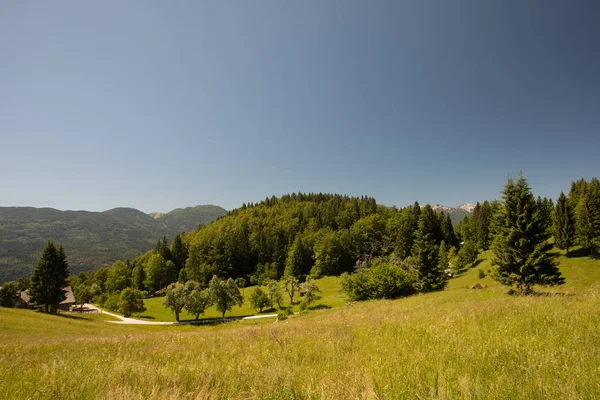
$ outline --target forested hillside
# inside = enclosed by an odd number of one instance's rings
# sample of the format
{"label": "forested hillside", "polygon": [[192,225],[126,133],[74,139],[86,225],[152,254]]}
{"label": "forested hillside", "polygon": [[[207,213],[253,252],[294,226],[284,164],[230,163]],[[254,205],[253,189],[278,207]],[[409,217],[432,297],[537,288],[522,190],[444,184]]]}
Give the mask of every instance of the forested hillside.
{"label": "forested hillside", "polygon": [[358,260],[394,254],[403,259],[411,255],[417,235],[419,220],[423,221],[423,236],[428,235],[427,244],[437,248],[443,240],[450,245],[457,245],[457,240],[449,216],[433,210],[430,206],[420,207],[418,203],[401,210],[378,205],[372,197],[351,197],[334,194],[299,194],[269,198],[258,204],[244,205],[229,215],[188,235],[185,240],[189,248],[189,255],[185,268],[186,278],[206,283],[214,273],[220,276],[247,277],[254,282],[261,282],[267,279],[277,279],[285,275],[319,277],[323,275],[334,275],[353,270]]}
{"label": "forested hillside", "polygon": [[156,219],[140,211],[129,208],[117,208],[102,212],[74,211],[61,211],[49,208],[17,207],[0,207],[0,283],[23,275],[27,275],[38,260],[41,250],[49,239],[64,245],[68,249],[71,272],[76,272],[98,268],[104,264],[112,264],[115,260],[133,258],[151,249],[159,237],[166,236],[172,239],[177,233],[197,229],[199,224],[206,224],[220,216],[225,215],[228,211],[216,206],[200,206],[174,210]]}

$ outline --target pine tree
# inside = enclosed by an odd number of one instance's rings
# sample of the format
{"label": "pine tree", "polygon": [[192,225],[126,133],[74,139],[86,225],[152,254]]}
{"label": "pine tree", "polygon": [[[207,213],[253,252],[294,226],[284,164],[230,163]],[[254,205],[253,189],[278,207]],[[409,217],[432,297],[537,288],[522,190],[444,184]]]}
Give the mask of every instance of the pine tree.
{"label": "pine tree", "polygon": [[428,231],[427,218],[420,218],[412,251],[413,256],[418,266],[418,276],[420,283],[422,292],[429,292],[444,289],[447,282],[443,272],[438,263],[439,249],[431,235]]}
{"label": "pine tree", "polygon": [[454,246],[458,246],[459,242],[453,227],[450,215],[447,214],[442,218],[441,229],[443,237],[443,241],[450,247]]}
{"label": "pine tree", "polygon": [[298,278],[309,273],[313,265],[312,252],[305,242],[305,241],[301,234],[297,235],[288,252],[284,272],[284,277],[293,276]]}
{"label": "pine tree", "polygon": [[554,259],[555,255],[550,252],[552,245],[548,243],[549,234],[543,223],[540,210],[526,180],[521,174],[517,180],[509,179],[503,192],[503,202],[496,217],[496,232],[492,248],[494,252],[493,263],[496,267],[494,278],[503,284],[509,286],[516,285],[518,293],[525,294],[531,293],[533,284],[548,285],[559,285],[564,283],[564,279],[561,274]]}
{"label": "pine tree", "polygon": [[473,240],[477,248],[485,250],[489,249],[490,239],[490,228],[493,212],[490,202],[486,201],[481,204],[477,203],[473,213],[471,225],[472,227]]}
{"label": "pine tree", "polygon": [[553,221],[553,226],[554,236],[557,247],[566,251],[567,255],[569,254],[569,248],[573,247],[574,233],[574,214],[572,208],[562,190],[556,204]]}
{"label": "pine tree", "polygon": [[180,272],[184,267],[188,256],[188,250],[182,239],[181,234],[177,234],[173,240],[170,247],[170,251],[172,259],[176,266],[177,276]]}
{"label": "pine tree", "polygon": [[547,197],[541,198],[539,195],[537,199],[537,204],[540,211],[541,218],[543,226],[549,231],[553,230],[552,229],[553,223],[553,217],[554,205],[551,199],[545,198]]}
{"label": "pine tree", "polygon": [[69,275],[69,267],[66,259],[66,255],[62,245],[57,249],[53,242],[49,241],[43,250],[40,258],[31,278],[31,284],[28,292],[33,303],[44,306],[44,311],[56,312],[58,305],[66,298],[64,288],[67,284],[67,279]]}
{"label": "pine tree", "polygon": [[161,256],[165,261],[172,260],[172,256],[166,236],[163,236],[163,237],[162,241],[158,239],[156,246],[154,250],[154,254],[160,254]]}
{"label": "pine tree", "polygon": [[448,255],[449,249],[450,247],[444,242],[446,241],[442,241],[439,247],[439,252],[438,261],[440,269],[444,270],[448,268]]}
{"label": "pine tree", "polygon": [[589,250],[592,257],[596,257],[600,246],[600,184],[597,178],[593,178],[587,185],[579,197],[579,201],[576,208],[576,233],[578,241],[583,247]]}

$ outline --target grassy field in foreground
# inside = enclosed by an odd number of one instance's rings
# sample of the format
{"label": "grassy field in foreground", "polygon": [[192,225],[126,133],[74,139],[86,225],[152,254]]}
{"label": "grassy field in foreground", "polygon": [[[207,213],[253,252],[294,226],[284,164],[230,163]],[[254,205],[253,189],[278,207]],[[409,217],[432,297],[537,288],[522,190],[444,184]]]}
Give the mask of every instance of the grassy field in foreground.
{"label": "grassy field in foreground", "polygon": [[[348,300],[346,295],[339,291],[340,277],[325,277],[316,281],[321,291],[320,298],[313,303],[310,307],[338,307],[344,305]],[[146,319],[152,321],[175,321],[174,313],[163,305],[164,297],[157,297],[144,300],[146,311],[134,314],[133,318]],[[252,309],[250,305],[249,298],[250,294],[255,290],[256,286],[252,286],[244,289],[244,304],[240,307],[234,306],[232,311],[226,313],[226,317],[248,316],[257,314],[256,310]],[[221,314],[214,307],[210,307],[200,318],[221,318]],[[284,296],[282,306],[286,307],[290,305],[289,296],[283,291]],[[190,315],[184,310],[180,317],[181,320],[192,319],[195,317]],[[263,313],[276,313],[280,310],[272,309],[270,310],[263,310]],[[299,302],[301,298],[296,294],[294,297],[294,304]],[[292,307],[295,312],[300,310],[298,303]]]}
{"label": "grassy field in foreground", "polygon": [[126,326],[109,324],[102,321],[51,316],[23,310],[0,309],[0,398],[81,399],[319,399],[408,399],[423,398],[456,399],[598,399],[600,393],[600,261],[561,257],[561,269],[567,278],[567,285],[551,291],[567,295],[518,297],[506,295],[506,290],[487,277],[481,280],[486,290],[466,289],[478,280],[476,271],[489,265],[487,260],[451,282],[446,291],[391,301],[373,301],[300,315],[275,323],[237,322],[214,326]]}

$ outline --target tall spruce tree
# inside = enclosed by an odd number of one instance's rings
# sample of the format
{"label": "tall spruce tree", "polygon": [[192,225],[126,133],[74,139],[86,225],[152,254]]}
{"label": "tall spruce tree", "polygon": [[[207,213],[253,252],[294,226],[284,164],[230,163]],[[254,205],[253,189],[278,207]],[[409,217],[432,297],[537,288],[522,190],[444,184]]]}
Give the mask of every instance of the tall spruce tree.
{"label": "tall spruce tree", "polygon": [[538,207],[540,211],[542,222],[545,228],[549,231],[551,231],[553,226],[553,217],[554,205],[551,199],[545,198],[547,197],[542,198],[538,195],[537,201]]}
{"label": "tall spruce tree", "polygon": [[593,178],[585,187],[579,197],[579,201],[576,208],[576,233],[578,241],[583,247],[589,250],[592,257],[597,257],[600,244],[600,183],[597,178]]}
{"label": "tall spruce tree", "polygon": [[533,284],[548,285],[559,285],[564,283],[564,279],[561,274],[554,259],[555,255],[550,252],[552,245],[548,243],[549,234],[544,224],[540,210],[525,178],[520,174],[519,178],[515,181],[510,177],[503,192],[503,203],[496,216],[495,236],[492,248],[494,254],[493,259],[493,264],[496,268],[494,278],[503,284],[509,286],[516,285],[519,294],[531,294]]}
{"label": "tall spruce tree", "polygon": [[170,253],[173,261],[176,267],[176,272],[178,277],[179,272],[184,268],[188,255],[188,250],[185,244],[182,239],[181,234],[177,234],[173,240],[170,247]]}
{"label": "tall spruce tree", "polygon": [[415,234],[418,227],[419,218],[421,213],[421,208],[418,202],[415,202],[413,206],[410,206],[402,210],[401,213],[395,247],[396,251],[400,258],[405,258],[411,255]]}
{"label": "tall spruce tree", "polygon": [[557,247],[566,251],[567,255],[569,254],[569,250],[573,245],[575,228],[574,215],[573,210],[564,193],[561,191],[556,204],[553,221],[553,231],[555,240]]}
{"label": "tall spruce tree", "polygon": [[442,216],[441,229],[443,237],[443,241],[450,247],[454,246],[458,246],[459,242],[453,227],[450,215],[446,214]]}
{"label": "tall spruce tree", "polygon": [[429,292],[444,289],[447,282],[442,269],[439,264],[438,260],[439,256],[439,248],[436,244],[435,240],[429,230],[427,217],[419,218],[419,223],[412,251],[413,256],[418,266],[418,276],[420,283],[422,292]]}
{"label": "tall spruce tree", "polygon": [[43,250],[39,261],[32,275],[30,287],[28,292],[32,302],[38,305],[42,305],[45,312],[56,312],[59,304],[66,298],[65,292],[63,289],[67,284],[67,279],[69,275],[69,267],[66,259],[66,255],[62,244],[57,249],[52,241],[49,241]]}

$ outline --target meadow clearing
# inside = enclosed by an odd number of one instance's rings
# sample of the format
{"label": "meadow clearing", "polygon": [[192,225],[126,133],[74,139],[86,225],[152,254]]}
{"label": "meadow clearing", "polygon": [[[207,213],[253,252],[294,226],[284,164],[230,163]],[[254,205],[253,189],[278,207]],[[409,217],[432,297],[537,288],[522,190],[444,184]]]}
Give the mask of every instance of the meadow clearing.
{"label": "meadow clearing", "polygon": [[[489,254],[483,254],[480,264],[450,282],[445,291],[396,300],[371,301],[344,306],[345,300],[334,287],[337,278],[327,278],[331,287],[323,292],[322,305],[332,295],[332,308],[302,313],[276,323],[270,320],[242,321],[212,326],[139,326],[110,324],[103,320],[107,316],[89,315],[79,317],[47,315],[27,310],[0,309],[0,398],[65,399],[249,399],[403,399],[426,398],[453,399],[532,399],[541,398],[586,399],[600,398],[600,262],[586,257],[560,258],[560,267],[567,281],[566,285],[548,290],[543,295],[522,297],[506,295],[506,289],[488,277],[478,279],[479,268],[485,271],[490,267]],[[476,281],[487,287],[483,290],[469,289]],[[239,309],[240,314],[252,311]]]}

